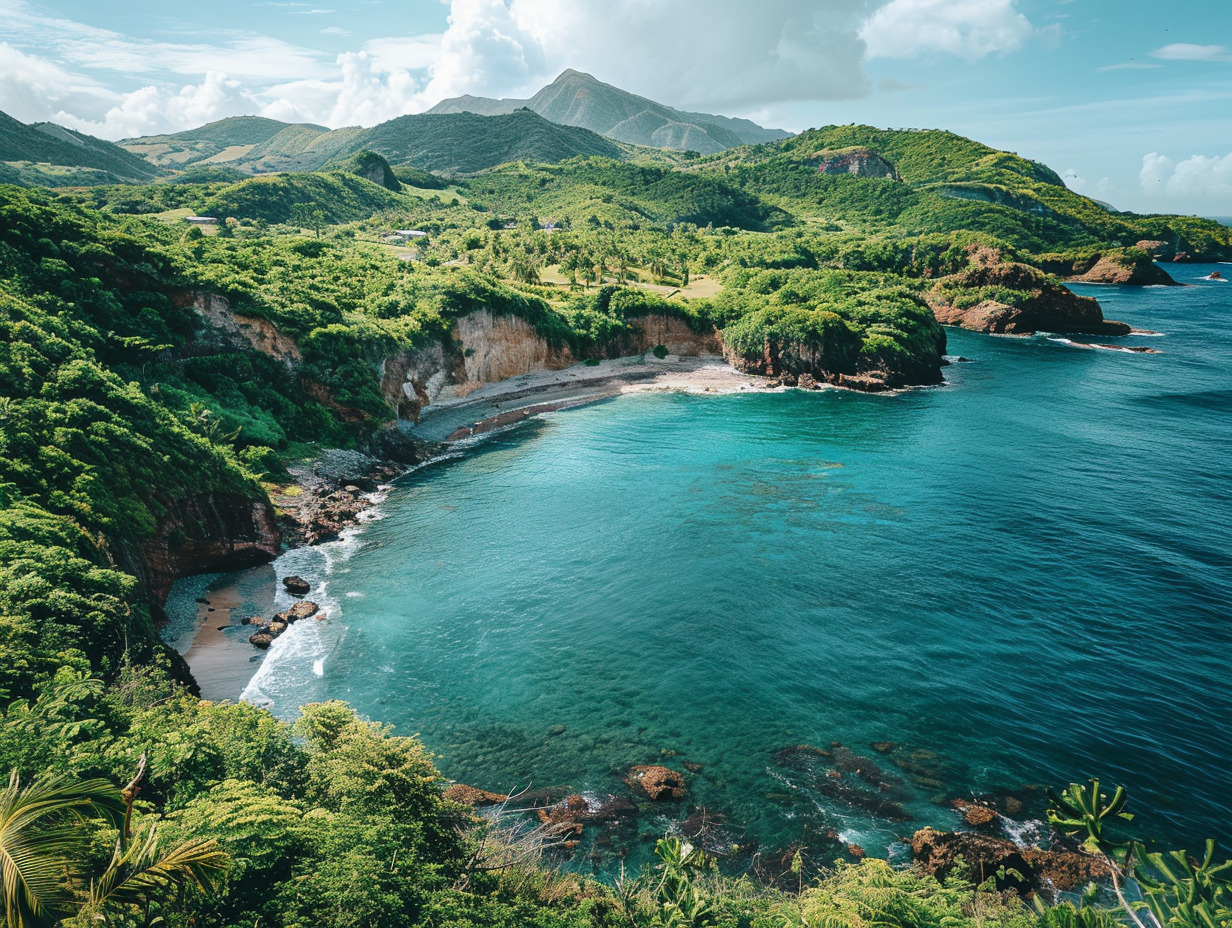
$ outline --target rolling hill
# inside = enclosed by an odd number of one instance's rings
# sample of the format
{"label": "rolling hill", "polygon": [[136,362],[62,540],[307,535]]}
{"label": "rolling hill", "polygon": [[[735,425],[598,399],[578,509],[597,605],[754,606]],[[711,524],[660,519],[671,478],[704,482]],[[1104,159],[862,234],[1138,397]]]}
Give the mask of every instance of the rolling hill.
{"label": "rolling hill", "polygon": [[457,174],[472,173],[510,162],[556,163],[573,157],[594,155],[617,159],[627,158],[627,151],[612,141],[585,129],[557,124],[525,109],[490,119],[469,113],[403,116],[367,129],[354,127],[331,130],[311,124],[288,124],[258,117],[233,117],[173,135],[129,139],[120,143],[125,149],[163,167],[229,166],[252,174],[285,171],[313,171],[362,151],[375,151],[396,166],[412,165],[422,170]]}
{"label": "rolling hill", "polygon": [[115,144],[50,123],[25,124],[0,111],[0,162],[10,163],[4,174],[10,177],[25,175],[36,183],[38,177],[74,176],[88,183],[114,183],[118,181],[143,181],[151,179],[162,173],[156,166]]}
{"label": "rolling hill", "polygon": [[765,142],[789,137],[789,132],[763,128],[748,120],[681,111],[620,89],[584,73],[569,69],[529,99],[493,99],[466,95],[441,101],[427,114],[473,113],[479,115],[500,115],[527,108],[558,124],[585,128],[618,141],[636,145],[711,154],[745,144]]}

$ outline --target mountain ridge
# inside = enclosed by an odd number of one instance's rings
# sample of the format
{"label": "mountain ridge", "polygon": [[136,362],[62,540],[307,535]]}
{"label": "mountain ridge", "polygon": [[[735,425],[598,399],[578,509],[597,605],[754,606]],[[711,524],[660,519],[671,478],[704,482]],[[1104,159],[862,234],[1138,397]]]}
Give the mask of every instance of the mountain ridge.
{"label": "mountain ridge", "polygon": [[792,134],[782,130],[764,128],[749,120],[679,110],[605,83],[584,72],[568,69],[528,99],[509,98],[497,99],[465,95],[441,101],[425,113],[431,115],[470,112],[480,115],[501,115],[525,107],[558,124],[581,127],[629,144],[711,154],[742,145],[787,138]]}

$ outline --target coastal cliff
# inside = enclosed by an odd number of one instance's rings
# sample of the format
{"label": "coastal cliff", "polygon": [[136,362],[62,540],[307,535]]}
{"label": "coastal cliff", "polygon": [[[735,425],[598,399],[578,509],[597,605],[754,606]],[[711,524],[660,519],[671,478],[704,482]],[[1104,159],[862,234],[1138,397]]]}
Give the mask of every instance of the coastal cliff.
{"label": "coastal cliff", "polygon": [[940,280],[925,296],[937,320],[945,325],[954,325],[974,331],[998,334],[1031,334],[1038,331],[1111,335],[1127,335],[1132,328],[1124,323],[1104,319],[1099,303],[1094,298],[1078,296],[1040,271],[1027,265],[1000,260],[997,254],[977,258],[977,262],[962,272]]}
{"label": "coastal cliff", "polygon": [[165,512],[153,537],[138,545],[138,564],[134,571],[156,604],[161,605],[175,580],[192,574],[240,569],[268,562],[280,553],[281,537],[270,501],[238,493],[211,491],[163,501]]}

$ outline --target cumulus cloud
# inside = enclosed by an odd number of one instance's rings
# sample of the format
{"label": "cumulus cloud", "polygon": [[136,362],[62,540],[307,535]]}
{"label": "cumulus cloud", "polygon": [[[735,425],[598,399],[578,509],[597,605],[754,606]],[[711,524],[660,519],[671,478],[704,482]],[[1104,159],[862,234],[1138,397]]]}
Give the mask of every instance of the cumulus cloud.
{"label": "cumulus cloud", "polygon": [[615,84],[678,106],[757,105],[770,101],[847,99],[866,95],[871,87],[862,67],[864,46],[856,31],[871,7],[869,0],[765,0],[755,5],[742,0],[682,0],[669,4],[637,0],[580,1],[571,0],[453,0],[450,25],[442,40],[441,59],[433,69],[427,95],[443,97],[465,92],[513,96],[530,92],[565,68],[578,67]]}
{"label": "cumulus cloud", "polygon": [[[626,89],[675,106],[754,116],[780,104],[865,98],[874,88],[863,66],[866,58],[949,54],[971,59],[1016,48],[1034,31],[1013,0],[758,0],[672,0],[449,0],[448,22],[441,34],[363,38],[358,20],[319,30],[330,37],[356,32],[353,49],[339,55],[240,30],[197,36],[190,42],[170,42],[129,36],[55,16],[25,0],[0,0],[0,16],[14,53],[30,60],[0,71],[4,105],[21,118],[49,118],[58,111],[73,114],[66,121],[111,137],[186,128],[205,119],[246,112],[331,126],[364,125],[427,108],[446,97],[464,93],[526,97],[568,67],[579,68]],[[313,4],[293,3],[287,9],[310,17],[328,10]],[[908,88],[888,81],[883,88],[893,93]]]}
{"label": "cumulus cloud", "polygon": [[1232,200],[1232,153],[1222,157],[1214,156],[1194,155],[1178,163],[1159,153],[1153,152],[1144,156],[1139,178],[1144,193],[1153,196],[1164,196],[1198,203],[1220,200]]}
{"label": "cumulus cloud", "polygon": [[1166,60],[1209,61],[1227,61],[1232,60],[1232,55],[1226,47],[1221,45],[1203,45],[1184,43],[1173,43],[1157,49],[1151,53],[1153,57]]}
{"label": "cumulus cloud", "polygon": [[409,70],[381,68],[366,52],[341,54],[338,59],[340,79],[330,81],[312,80],[286,83],[269,88],[263,95],[267,100],[260,110],[261,115],[289,122],[306,122],[335,127],[360,125],[368,126],[422,109],[421,84]]}
{"label": "cumulus cloud", "polygon": [[201,83],[170,90],[149,85],[126,95],[97,121],[82,119],[64,112],[56,121],[75,129],[111,139],[166,133],[201,125],[229,116],[250,114],[260,105],[255,97],[244,89],[241,83],[219,72],[208,72]]}
{"label": "cumulus cloud", "polygon": [[866,44],[868,58],[911,58],[940,53],[973,60],[995,53],[1004,53],[1017,49],[1034,32],[1031,23],[1015,9],[1014,0],[892,0],[873,13],[861,28],[859,34]]}
{"label": "cumulus cloud", "polygon": [[23,122],[50,120],[62,111],[100,115],[120,97],[88,77],[72,73],[55,63],[34,55],[27,54],[5,43],[0,43],[0,98],[5,112]]}

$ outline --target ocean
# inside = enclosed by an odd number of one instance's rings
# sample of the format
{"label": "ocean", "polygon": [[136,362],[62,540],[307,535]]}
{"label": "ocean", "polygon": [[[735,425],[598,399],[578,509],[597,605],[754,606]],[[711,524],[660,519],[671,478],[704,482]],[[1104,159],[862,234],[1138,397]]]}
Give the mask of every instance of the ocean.
{"label": "ocean", "polygon": [[[1232,834],[1232,285],[1198,280],[1216,266],[1169,266],[1189,288],[1073,287],[1100,299],[1105,315],[1160,334],[1116,339],[999,338],[950,330],[945,386],[877,396],[837,390],[709,396],[654,394],[623,397],[533,420],[401,479],[372,519],[336,543],[283,556],[276,570],[311,577],[329,619],[300,622],[276,642],[242,694],[290,719],[302,703],[335,698],[426,743],[446,777],[500,793],[585,793],[593,803],[630,792],[620,778],[631,765],[664,764],[685,773],[687,800],[643,807],[616,827],[591,826],[571,865],[607,873],[704,808],[712,844],[771,852],[792,845],[857,844],[873,855],[897,857],[916,827],[958,825],[953,799],[997,796],[1011,830],[1030,835],[1047,788],[1094,776],[1127,786],[1140,830],[1174,847]],[[1081,347],[1084,340],[1154,347],[1153,355]]]}

